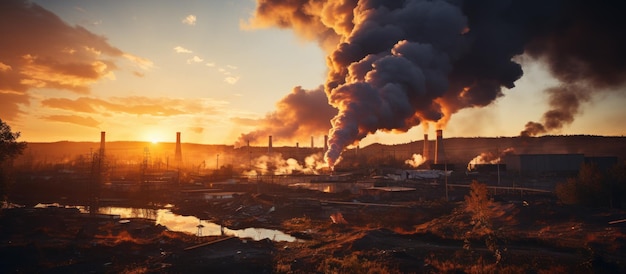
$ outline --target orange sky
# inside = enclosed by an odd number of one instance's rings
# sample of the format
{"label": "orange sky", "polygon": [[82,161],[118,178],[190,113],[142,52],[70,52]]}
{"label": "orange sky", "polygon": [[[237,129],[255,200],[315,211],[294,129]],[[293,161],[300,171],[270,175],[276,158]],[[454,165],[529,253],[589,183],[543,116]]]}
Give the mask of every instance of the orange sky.
{"label": "orange sky", "polygon": [[[142,1],[33,1],[8,0],[0,3],[0,33],[4,38],[0,44],[0,118],[22,134],[21,140],[34,142],[73,141],[98,141],[100,131],[107,131],[107,140],[175,141],[175,132],[182,132],[183,142],[215,144],[232,144],[247,138],[265,145],[267,135],[274,135],[276,145],[308,144],[312,135],[320,146],[331,125],[324,122],[335,114],[330,107],[311,107],[311,102],[324,101],[322,87],[327,73],[325,53],[317,44],[287,30],[254,27],[250,20],[256,3],[249,1],[148,2]],[[541,91],[559,82],[549,76],[542,64],[525,61],[520,57],[525,73],[513,89],[504,91],[504,96],[487,107],[465,109],[454,115],[446,127],[445,136],[513,136],[518,134],[528,120],[539,120],[547,108],[547,96]],[[602,93],[584,105],[576,120],[556,134],[624,135],[626,128],[622,121],[626,116],[624,91]],[[421,139],[425,130],[419,126],[403,134],[378,133],[363,140],[364,145],[372,142],[395,143]]]}

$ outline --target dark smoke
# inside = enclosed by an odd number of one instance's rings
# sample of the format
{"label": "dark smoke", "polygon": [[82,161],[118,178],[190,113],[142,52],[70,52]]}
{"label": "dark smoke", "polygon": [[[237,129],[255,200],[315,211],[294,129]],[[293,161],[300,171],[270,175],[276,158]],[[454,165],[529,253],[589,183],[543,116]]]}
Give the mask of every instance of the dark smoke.
{"label": "dark smoke", "polygon": [[257,129],[246,134],[242,134],[235,145],[240,146],[246,145],[248,141],[252,144],[257,144],[260,142],[266,142],[269,135],[273,136],[274,140],[281,142],[293,142],[309,140],[310,136],[315,135],[323,135],[327,133],[330,127],[329,120],[337,114],[337,110],[329,105],[322,87],[312,90],[306,90],[298,86],[293,88],[292,92],[280,100],[276,105],[276,111],[269,113],[262,119],[253,122],[257,127]]}
{"label": "dark smoke", "polygon": [[[464,108],[487,106],[503,95],[502,88],[514,88],[514,82],[523,75],[520,65],[512,60],[515,56],[526,54],[547,64],[556,78],[563,82],[563,87],[549,89],[553,109],[544,115],[544,124],[530,122],[526,134],[531,135],[555,129],[572,122],[581,102],[591,99],[591,93],[598,89],[615,87],[623,84],[626,70],[625,45],[626,1],[556,0],[431,0],[381,1],[372,0],[352,1],[299,1],[259,0],[258,8],[252,21],[252,25],[290,27],[304,37],[314,36],[328,52],[327,62],[329,70],[325,88],[329,103],[340,111],[333,119],[326,159],[331,167],[335,164],[344,148],[379,130],[388,131],[405,131],[423,122],[435,122],[439,128],[444,127],[452,114]],[[334,48],[328,46],[329,41],[338,41]]]}
{"label": "dark smoke", "polygon": [[590,100],[592,91],[573,84],[556,87],[550,88],[545,90],[549,95],[549,104],[552,108],[545,113],[542,118],[543,123],[531,122],[533,121],[527,123],[524,130],[519,134],[523,137],[534,136],[545,133],[558,130],[564,127],[565,125],[570,124],[574,121],[575,116],[579,111],[581,103]]}
{"label": "dark smoke", "polygon": [[562,8],[557,11],[558,16],[538,35],[534,37],[526,46],[527,54],[538,60],[547,63],[552,75],[564,84],[544,90],[549,94],[549,100],[550,109],[542,116],[542,123],[534,122],[527,123],[525,130],[521,132],[521,136],[534,136],[540,134],[559,130],[565,126],[571,124],[580,110],[581,104],[591,100],[594,93],[620,88],[626,83],[626,33],[623,29],[626,25],[626,18],[623,14],[626,10],[626,1],[590,1],[576,0],[564,2]]}

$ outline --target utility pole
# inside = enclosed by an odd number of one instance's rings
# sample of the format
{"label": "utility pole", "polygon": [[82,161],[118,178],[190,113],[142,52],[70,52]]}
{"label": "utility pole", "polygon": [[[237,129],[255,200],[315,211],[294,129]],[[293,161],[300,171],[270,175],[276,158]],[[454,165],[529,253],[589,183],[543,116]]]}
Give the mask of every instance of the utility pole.
{"label": "utility pole", "polygon": [[450,201],[449,200],[448,191],[448,184],[447,167],[447,161],[444,161],[444,167],[445,185],[445,192],[446,202]]}

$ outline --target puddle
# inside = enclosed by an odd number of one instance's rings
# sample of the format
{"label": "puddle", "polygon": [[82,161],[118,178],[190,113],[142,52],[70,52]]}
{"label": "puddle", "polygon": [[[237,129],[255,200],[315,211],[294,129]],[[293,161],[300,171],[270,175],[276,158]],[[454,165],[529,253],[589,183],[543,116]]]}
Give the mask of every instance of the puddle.
{"label": "puddle", "polygon": [[[171,212],[170,207],[159,209],[133,208],[121,207],[105,207],[99,208],[98,212],[104,214],[119,215],[121,219],[132,218],[144,218],[154,220],[156,224],[162,225],[173,231],[181,232],[201,236],[217,236],[222,235],[234,236],[240,238],[249,238],[256,241],[264,239],[269,239],[273,241],[281,241],[292,242],[297,240],[296,238],[283,232],[278,230],[259,228],[248,228],[236,230],[227,228],[205,220],[201,220],[194,216],[183,216]],[[88,213],[87,207],[81,206],[68,206],[55,204],[37,204],[34,208],[56,207],[73,208],[77,208],[84,213]]]}

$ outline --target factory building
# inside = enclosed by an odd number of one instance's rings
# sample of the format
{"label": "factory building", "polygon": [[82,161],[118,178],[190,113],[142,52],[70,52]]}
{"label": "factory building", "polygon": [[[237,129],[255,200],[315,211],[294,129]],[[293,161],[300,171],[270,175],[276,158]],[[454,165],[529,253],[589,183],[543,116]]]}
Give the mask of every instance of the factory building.
{"label": "factory building", "polygon": [[506,165],[509,172],[513,172],[523,176],[536,176],[544,174],[567,175],[574,175],[578,173],[582,164],[585,163],[585,158],[583,154],[518,154],[516,155],[508,155],[504,156],[503,160]]}

